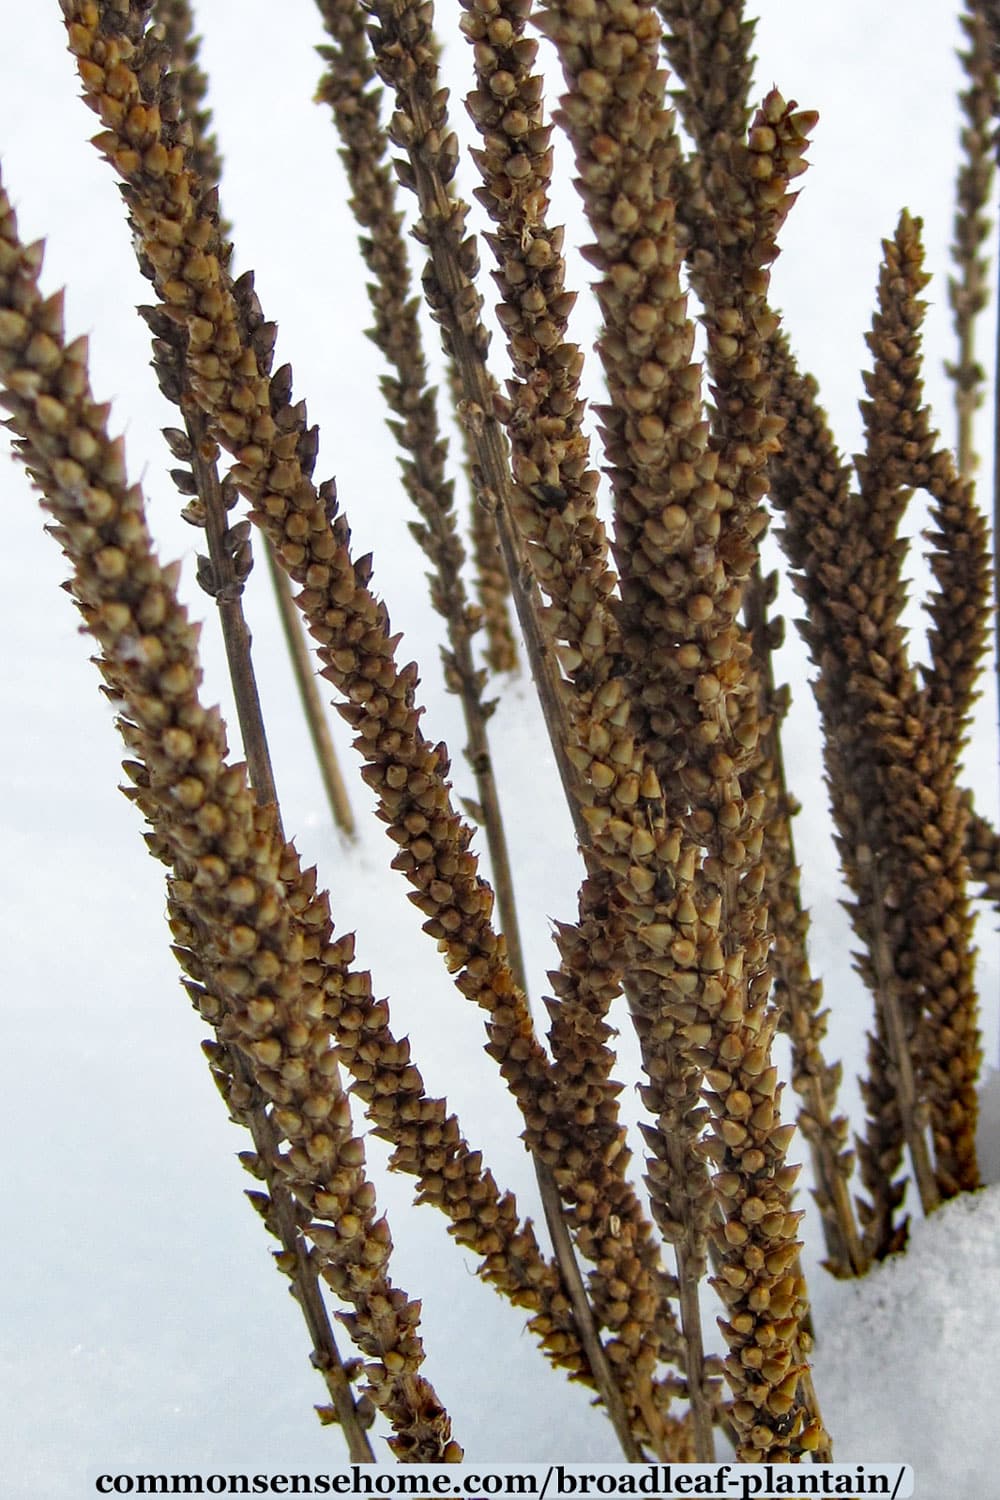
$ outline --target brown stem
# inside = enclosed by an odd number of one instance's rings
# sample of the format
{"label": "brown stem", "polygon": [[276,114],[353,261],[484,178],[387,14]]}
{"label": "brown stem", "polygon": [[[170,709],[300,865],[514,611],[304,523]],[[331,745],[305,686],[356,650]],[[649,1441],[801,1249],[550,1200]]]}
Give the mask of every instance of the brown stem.
{"label": "brown stem", "polygon": [[285,572],[276,565],[270,542],[264,537],[262,541],[269,572],[273,585],[281,623],[314,750],[333,817],[336,824],[349,839],[356,838],[356,828],[345,785],[327,723],[322,698],[316,686],[311,657]]}
{"label": "brown stem", "polygon": [[856,852],[857,867],[868,884],[874,909],[871,933],[871,957],[877,981],[876,1000],[882,1020],[896,1077],[895,1089],[901,1120],[924,1213],[929,1214],[941,1203],[924,1128],[919,1121],[919,1104],[913,1070],[909,1039],[898,992],[898,983],[890,945],[885,926],[885,894],[882,879],[871,851],[867,846],[860,846]]}
{"label": "brown stem", "polygon": [[[705,1358],[699,1294],[700,1283],[704,1274],[703,1257],[691,1248],[691,1235],[686,1233],[674,1243],[678,1284],[678,1303],[685,1348],[687,1392],[690,1406],[695,1457],[697,1462],[711,1463],[715,1460],[714,1427],[716,1408],[704,1379]],[[666,1140],[667,1156],[675,1182],[683,1182],[687,1164],[684,1143],[674,1135]]]}
{"label": "brown stem", "polygon": [[228,666],[251,783],[258,802],[277,804],[277,795],[251,652],[251,638],[242,607],[243,581],[238,577],[231,550],[227,545],[228,521],[216,461],[218,449],[207,437],[205,419],[185,402],[185,422],[192,445],[192,467],[198,494],[204,508],[206,536],[213,575],[213,593],[218,607]]}

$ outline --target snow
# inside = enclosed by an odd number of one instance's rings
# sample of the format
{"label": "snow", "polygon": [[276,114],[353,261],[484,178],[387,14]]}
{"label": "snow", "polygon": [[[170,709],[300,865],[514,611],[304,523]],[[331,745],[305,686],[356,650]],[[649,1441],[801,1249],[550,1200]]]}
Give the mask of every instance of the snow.
{"label": "snow", "polygon": [[912,1244],[905,1255],[893,1257],[864,1278],[825,1286],[816,1312],[820,1333],[813,1368],[825,1415],[836,1434],[836,1460],[841,1463],[901,1460],[914,1466],[917,1497],[940,1495],[982,1500],[993,1471],[988,1435],[1000,1402],[1000,1299],[1000,1185],[952,1200],[929,1219],[914,1224]]}
{"label": "snow", "polygon": [[[227,1120],[198,1049],[205,1029],[188,1007],[167,942],[161,869],[146,856],[134,811],[116,791],[122,752],[61,579],[65,570],[21,475],[2,465],[6,538],[0,553],[2,861],[0,865],[5,1231],[0,1258],[0,1436],[4,1500],[79,1500],[99,1471],[321,1470],[345,1463],[337,1431],[321,1429],[311,1409],[325,1394],[308,1361],[304,1330],[242,1191],[251,1184],[234,1158],[246,1143]],[[238,269],[254,264],[266,316],[280,320],[278,362],[288,358],[324,439],[317,473],[336,472],[359,552],[375,551],[375,579],[422,670],[427,733],[452,745],[456,792],[471,795],[457,704],[443,690],[421,556],[401,524],[394,452],[381,424],[364,289],[328,120],[312,104],[320,26],[308,0],[277,9],[263,0],[204,0],[198,7],[227,167],[224,202],[237,227]],[[821,111],[810,171],[785,230],[773,287],[806,364],[816,371],[845,452],[858,446],[859,375],[880,246],[904,204],[924,216],[930,269],[927,381],[942,426],[951,432],[950,394],[939,367],[952,350],[945,289],[952,197],[956,23],[935,0],[879,9],[849,0],[828,15],[789,0],[761,0],[758,81]],[[917,1495],[983,1500],[994,1480],[982,1414],[998,1410],[998,1190],[994,1188],[914,1224],[910,1252],[857,1286],[826,1277],[814,1214],[805,1222],[806,1256],[818,1329],[816,1385],[839,1461],[909,1460],[917,1469]],[[145,330],[132,310],[149,292],[135,270],[116,188],[87,139],[95,123],[80,101],[56,5],[22,6],[0,59],[0,152],[25,237],[48,236],[45,287],[67,284],[67,330],[91,332],[92,382],[126,435],[131,474],[143,475],[163,556],[183,558],[185,595],[200,618],[209,606],[193,585],[195,534],[181,522],[158,428],[175,420],[154,389]],[[396,876],[340,721],[331,721],[363,836],[348,849],[332,827],[302,733],[262,569],[252,575],[247,602],[286,825],[331,891],[338,929],[358,931],[358,949],[435,1092],[444,1092],[526,1214],[541,1216],[513,1105],[484,1054],[481,1017],[455,993]],[[482,1286],[431,1209],[412,1210],[409,1181],[388,1177],[377,1141],[369,1155],[395,1233],[394,1277],[423,1301],[427,1372],[448,1406],[471,1461],[617,1459],[617,1449],[586,1394],[547,1369],[518,1315]],[[527,683],[506,684],[492,728],[526,931],[526,955],[536,997],[554,960],[549,923],[573,917],[579,866]],[[782,667],[796,695],[786,750],[803,810],[796,833],[812,920],[812,953],[831,1011],[828,1055],[845,1059],[842,1106],[860,1126],[857,1085],[871,1006],[849,965],[851,943],[828,828],[805,654],[791,629]],[[986,1077],[981,1141],[985,1179],[1000,1184],[996,918],[984,913],[979,930]],[[995,699],[988,688],[967,760],[986,814],[996,817]],[[208,695],[233,719],[214,621],[203,632]],[[457,98],[467,87],[465,43],[456,34],[445,55]],[[620,1009],[621,1079],[635,1080],[635,1045]],[[557,213],[574,221],[570,166],[561,154]],[[588,347],[594,332],[582,297],[575,334]],[[583,287],[592,273],[576,260],[571,280]],[[638,1099],[627,1087],[623,1107],[637,1119]],[[281,111],[261,106],[278,85]]]}

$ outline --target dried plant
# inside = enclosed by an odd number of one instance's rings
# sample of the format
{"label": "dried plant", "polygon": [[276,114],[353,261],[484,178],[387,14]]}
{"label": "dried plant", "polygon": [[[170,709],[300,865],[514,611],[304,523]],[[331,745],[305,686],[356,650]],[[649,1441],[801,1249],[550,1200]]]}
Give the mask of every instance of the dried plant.
{"label": "dried plant", "polygon": [[[320,1417],[341,1426],[352,1459],[373,1462],[372,1422],[402,1462],[460,1460],[447,1411],[424,1373],[419,1304],[390,1279],[392,1238],[366,1166],[362,1114],[495,1291],[520,1308],[550,1361],[590,1388],[627,1459],[711,1460],[720,1429],[746,1462],[821,1460],[833,1451],[808,1366],[814,1331],[801,1260],[792,1121],[772,1043],[784,1031],[831,1273],[853,1276],[906,1245],[909,1173],[925,1213],[979,1183],[975,1144],[980,1035],[972,899],[1000,902],[999,838],[976,808],[961,765],[990,625],[990,553],[974,486],[973,418],[986,376],[974,357],[975,317],[987,303],[985,257],[997,93],[991,8],[969,5],[955,280],[957,455],[938,437],[922,391],[922,224],[905,210],[883,247],[865,378],[863,451],[848,465],[771,296],[771,271],[817,117],[773,90],[753,102],[753,25],[737,0],[693,6],[670,0],[461,0],[475,147],[463,161],[441,78],[433,8],[423,0],[316,0],[327,40],[317,98],[332,114],[360,240],[390,429],[441,629],[444,680],[461,705],[475,796],[457,801],[447,746],[433,736],[367,556],[356,556],[335,481],[314,479],[320,445],[248,271],[237,278],[193,16],[187,0],[61,0],[69,47],[148,282],[154,371],[178,424],[164,429],[185,518],[206,533],[197,581],[217,601],[247,766],[231,761],[220,714],[201,702],[197,633],[153,547],[144,498],[89,386],[86,340],[64,340],[61,297],[40,291],[41,249],[21,243],[10,201],[0,189],[0,381],[16,448],[53,521],[130,757],[124,765],[152,854],[167,866],[168,923],[188,994],[212,1034],[204,1049],[230,1114],[253,1138],[242,1157],[330,1393]],[[266,554],[329,795],[343,828],[351,819],[313,677],[332,684],[401,874],[459,994],[483,1010],[489,1055],[517,1105],[541,1192],[548,1247],[486,1166],[444,1099],[431,1097],[411,1049],[283,829],[241,601],[254,530]],[[850,1150],[795,853],[795,790],[780,736],[790,699],[775,673],[783,626],[759,550],[772,514],[805,615],[833,823],[872,1012],[863,1132]],[[508,835],[488,736],[503,725],[490,691],[516,659],[508,606],[515,612],[581,861],[576,915],[555,922],[546,1046],[535,1024]],[[588,230],[604,401],[591,435],[563,229],[550,220],[555,130],[565,133]],[[903,518],[917,489],[931,497],[928,665],[917,664],[906,637]],[[639,1043],[645,1172],[634,1181],[610,1009],[620,995]],[[469,601],[466,547],[448,451],[453,434],[463,454],[479,600]],[[490,258],[505,353],[491,349],[479,269]],[[717,1294],[725,1354],[711,1354],[700,1295],[706,1279]],[[564,91],[544,76],[532,26],[552,43]],[[358,1357],[342,1357],[324,1299],[329,1292]],[[463,192],[473,192],[491,222],[479,245]],[[472,845],[484,832],[492,885]]]}

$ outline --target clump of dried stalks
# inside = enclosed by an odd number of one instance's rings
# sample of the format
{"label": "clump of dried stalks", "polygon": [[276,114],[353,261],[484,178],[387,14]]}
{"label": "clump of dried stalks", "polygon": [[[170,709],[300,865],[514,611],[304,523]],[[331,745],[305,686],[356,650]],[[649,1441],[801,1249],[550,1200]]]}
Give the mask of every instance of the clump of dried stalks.
{"label": "clump of dried stalks", "polygon": [[[170,927],[189,995],[214,1034],[204,1050],[231,1114],[253,1137],[243,1158],[298,1302],[352,1458],[373,1458],[367,1427],[381,1412],[400,1460],[458,1460],[447,1412],[421,1372],[419,1304],[390,1279],[392,1236],[378,1209],[353,1100],[499,1293],[523,1308],[547,1358],[593,1388],[628,1458],[711,1459],[719,1426],[747,1461],[801,1460],[831,1451],[809,1372],[809,1298],[800,1265],[790,1109],[771,1052],[776,1032],[786,1031],[831,1272],[855,1276],[905,1244],[904,1184],[912,1172],[924,1211],[977,1184],[975,1083],[980,1059],[969,895],[1000,890],[997,842],[958,774],[990,618],[987,528],[973,496],[971,418],[984,379],[973,349],[997,117],[994,18],[969,3],[965,151],[956,224],[957,458],[939,439],[921,395],[921,225],[905,211],[884,247],[866,376],[864,452],[848,466],[769,297],[769,272],[816,118],[774,93],[750,106],[752,25],[737,2],[463,0],[480,199],[494,226],[482,246],[468,235],[431,6],[423,0],[316,0],[329,38],[318,96],[334,118],[361,236],[392,432],[446,638],[445,677],[460,698],[494,885],[479,872],[472,825],[452,796],[447,749],[424,729],[416,685],[331,480],[315,481],[317,438],[287,367],[272,368],[275,334],[247,274],[234,281],[214,143],[187,0],[60,0],[99,150],[118,176],[149,300],[155,371],[179,423],[166,431],[187,519],[207,536],[198,579],[219,605],[247,765],[231,761],[219,713],[201,703],[196,631],[176,599],[177,570],[157,561],[139,489],[88,383],[86,340],[65,341],[59,297],[40,292],[41,249],[21,243],[9,201],[0,191],[0,374],[14,442],[50,513],[131,759],[124,763],[152,854],[166,865]],[[282,830],[240,600],[254,531],[272,566],[304,692],[316,691],[291,598],[355,741],[402,874],[460,993],[484,1010],[488,1050],[520,1109],[548,1221],[544,1245],[423,1077],[317,885]],[[823,726],[830,799],[873,1016],[857,1204],[847,1120],[837,1113],[838,1065],[825,1057],[821,986],[810,965],[779,730],[787,699],[770,658],[781,633],[757,550],[772,513],[803,603]],[[511,666],[516,615],[585,864],[576,917],[557,926],[546,1046],[532,1014],[488,734],[490,672]],[[548,218],[553,128],[568,133],[589,226],[606,400],[596,453],[587,436],[561,229]],[[415,196],[422,293],[441,332],[471,485],[478,600],[465,591],[465,543],[423,346],[397,184]],[[932,497],[930,668],[912,665],[904,636],[901,518],[916,489]],[[647,1156],[641,1188],[630,1176],[607,1009],[623,990],[641,1048]],[[491,262],[508,359],[491,357],[477,278],[480,253]],[[719,1296],[727,1354],[719,1367],[705,1355],[698,1292],[706,1275]],[[534,31],[553,42],[566,90],[548,109]],[[328,1292],[360,1359],[340,1354],[325,1302]],[[602,465],[611,477],[610,529],[596,503]],[[327,757],[326,781],[346,823],[340,775]],[[706,332],[704,367],[693,359],[696,317]]]}

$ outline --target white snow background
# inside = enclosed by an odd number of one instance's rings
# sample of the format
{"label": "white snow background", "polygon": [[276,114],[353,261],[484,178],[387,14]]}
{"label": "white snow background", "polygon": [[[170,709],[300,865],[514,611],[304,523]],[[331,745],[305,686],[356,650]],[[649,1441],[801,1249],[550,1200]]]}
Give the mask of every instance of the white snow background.
{"label": "white snow background", "polygon": [[[305,1326],[269,1260],[272,1246],[241,1193],[251,1185],[235,1158],[248,1142],[227,1120],[198,1047],[206,1031],[181,990],[164,920],[163,869],[146,855],[138,816],[117,791],[122,750],[69,598],[57,588],[66,568],[18,467],[2,466],[5,544],[0,551],[3,858],[0,862],[3,1196],[0,1351],[0,1494],[7,1500],[79,1500],[100,1472],[316,1472],[346,1463],[338,1431],[321,1429],[311,1409],[326,1393],[309,1364]],[[222,202],[236,229],[237,269],[254,266],[265,315],[280,323],[277,362],[289,361],[323,438],[317,474],[336,473],[358,552],[375,551],[375,580],[422,671],[427,733],[451,744],[457,792],[472,794],[456,700],[444,694],[421,556],[403,524],[405,509],[377,387],[381,359],[362,332],[370,320],[332,121],[311,99],[319,74],[320,21],[308,0],[202,0],[197,9],[226,169]],[[821,115],[801,196],[784,230],[772,288],[804,364],[817,374],[842,449],[858,448],[860,380],[880,250],[903,205],[924,218],[929,270],[926,383],[944,434],[953,433],[951,394],[941,368],[954,349],[945,294],[958,126],[957,21],[937,0],[823,7],[759,0],[757,96],[773,84]],[[920,1495],[976,1500],[996,1492],[986,1413],[1000,1409],[1000,1192],[995,1188],[914,1226],[912,1251],[857,1285],[827,1277],[814,1214],[805,1231],[818,1338],[816,1382],[838,1461],[912,1461]],[[147,332],[132,310],[151,293],[136,271],[113,174],[88,143],[97,121],[81,102],[56,0],[0,0],[0,159],[24,238],[47,237],[46,290],[67,284],[67,333],[90,332],[93,387],[126,435],[131,475],[143,478],[163,558],[184,558],[184,593],[199,618],[211,612],[192,580],[199,537],[182,523],[159,427],[175,423],[149,371]],[[430,1091],[446,1095],[498,1176],[537,1219],[539,1207],[514,1108],[483,1049],[482,1017],[453,989],[398,876],[340,720],[331,716],[363,836],[352,848],[333,829],[306,743],[262,569],[246,596],[286,826],[331,891],[338,929],[358,931],[358,953],[412,1044]],[[427,1369],[471,1461],[618,1459],[609,1424],[542,1359],[518,1314],[478,1282],[439,1214],[410,1206],[411,1181],[386,1176],[384,1146],[372,1141],[369,1158],[395,1233],[394,1279],[423,1301]],[[506,683],[492,728],[536,998],[554,961],[549,920],[573,918],[580,869],[527,680]],[[805,656],[791,627],[781,669],[796,691],[785,751],[802,812],[796,832],[813,919],[812,954],[831,1011],[829,1056],[845,1059],[844,1105],[860,1127],[857,1087],[871,1005],[850,968],[851,933],[841,908]],[[996,923],[984,912],[979,927],[987,1077],[982,1159],[987,1180],[1000,1181]],[[988,688],[967,762],[982,810],[996,817],[996,698]],[[465,134],[470,61],[453,0],[439,6],[456,127]],[[205,692],[235,722],[214,621],[204,629]],[[568,152],[561,150],[556,209],[582,241]],[[621,1078],[636,1078],[636,1054],[621,1007]],[[583,297],[574,335],[589,348],[594,316]],[[926,519],[917,499],[906,527],[917,539]],[[585,288],[588,269],[574,260],[570,283]],[[500,339],[494,341],[494,368],[506,375]],[[979,348],[993,346],[987,318]]]}

